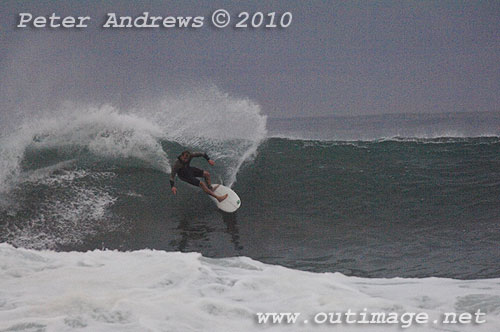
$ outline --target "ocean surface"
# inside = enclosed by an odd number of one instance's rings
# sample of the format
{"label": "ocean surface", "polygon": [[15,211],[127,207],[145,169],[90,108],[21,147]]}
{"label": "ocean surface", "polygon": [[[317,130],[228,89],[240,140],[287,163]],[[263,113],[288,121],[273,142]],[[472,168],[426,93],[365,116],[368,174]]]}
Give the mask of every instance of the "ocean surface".
{"label": "ocean surface", "polygon": [[[111,106],[86,107],[77,106],[31,118],[4,129],[0,137],[0,331],[90,330],[143,331],[217,331],[254,330],[259,327],[254,314],[265,311],[302,312],[304,316],[321,311],[356,309],[395,311],[418,310],[437,315],[445,311],[472,312],[479,309],[487,313],[488,323],[474,326],[487,332],[500,329],[500,119],[499,113],[469,113],[287,119],[268,119],[252,101],[214,94],[202,97],[183,97],[131,111],[122,111]],[[232,186],[242,199],[242,207],[234,214],[221,213],[202,191],[177,180],[178,194],[172,195],[168,181],[170,166],[183,149],[207,152],[217,163],[212,168],[200,157],[191,164],[210,171],[214,182]],[[471,327],[465,324],[449,326],[429,324],[423,330],[467,331]],[[304,323],[292,326],[275,326],[273,330],[305,330]],[[382,331],[400,326],[375,326],[369,330]]]}

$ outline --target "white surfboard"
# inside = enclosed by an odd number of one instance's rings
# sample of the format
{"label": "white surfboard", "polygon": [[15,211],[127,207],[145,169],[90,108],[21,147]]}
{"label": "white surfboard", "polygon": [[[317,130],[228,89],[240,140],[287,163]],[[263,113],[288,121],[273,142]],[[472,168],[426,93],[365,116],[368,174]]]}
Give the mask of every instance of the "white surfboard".
{"label": "white surfboard", "polygon": [[241,201],[237,194],[230,188],[223,185],[213,184],[212,183],[212,187],[218,187],[213,191],[217,195],[223,195],[228,194],[227,198],[221,202],[220,202],[215,198],[211,196],[210,197],[216,204],[219,209],[225,212],[231,213],[236,211],[241,205]]}

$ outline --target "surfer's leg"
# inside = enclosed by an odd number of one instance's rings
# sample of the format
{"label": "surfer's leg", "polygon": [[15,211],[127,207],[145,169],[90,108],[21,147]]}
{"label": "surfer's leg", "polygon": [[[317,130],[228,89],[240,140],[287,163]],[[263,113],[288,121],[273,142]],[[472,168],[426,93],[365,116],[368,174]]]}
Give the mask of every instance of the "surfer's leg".
{"label": "surfer's leg", "polygon": [[203,171],[203,176],[207,185],[210,190],[214,190],[213,186],[212,188],[210,174],[208,171]]}
{"label": "surfer's leg", "polygon": [[200,186],[200,180],[196,178],[191,176],[187,177],[179,175],[179,178],[183,181],[188,183],[194,186]]}
{"label": "surfer's leg", "polygon": [[194,177],[203,177],[208,188],[212,191],[214,190],[214,189],[211,184],[211,182],[210,173],[201,169],[195,167],[191,167],[192,173]]}
{"label": "surfer's leg", "polygon": [[200,183],[199,185],[205,192],[206,193],[215,198],[220,202],[227,198],[228,194],[221,196],[216,195],[213,191],[211,191],[205,183],[200,181]]}

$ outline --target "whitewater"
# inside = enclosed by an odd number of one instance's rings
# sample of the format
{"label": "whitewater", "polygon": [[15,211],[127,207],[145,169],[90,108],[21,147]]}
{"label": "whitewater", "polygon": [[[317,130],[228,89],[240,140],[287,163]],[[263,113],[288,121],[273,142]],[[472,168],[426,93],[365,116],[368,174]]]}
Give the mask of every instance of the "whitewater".
{"label": "whitewater", "polygon": [[[147,250],[128,252],[107,251],[71,252],[36,251],[16,248],[3,243],[0,247],[1,274],[0,283],[0,330],[7,331],[252,331],[260,330],[285,331],[330,330],[332,325],[312,322],[313,317],[319,313],[355,311],[353,312],[426,312],[431,320],[428,324],[411,327],[417,330],[434,331],[497,331],[500,323],[500,279],[478,280],[458,280],[435,278],[413,279],[394,278],[388,279],[347,277],[339,273],[310,273],[261,263],[245,257],[217,259],[206,258],[197,253],[181,253]],[[485,324],[441,324],[432,322],[448,312],[476,312],[479,308],[485,315]],[[265,312],[300,313],[300,319],[294,324],[259,324],[256,314]],[[343,330],[384,331],[400,331],[400,324],[344,325],[334,327]]]}

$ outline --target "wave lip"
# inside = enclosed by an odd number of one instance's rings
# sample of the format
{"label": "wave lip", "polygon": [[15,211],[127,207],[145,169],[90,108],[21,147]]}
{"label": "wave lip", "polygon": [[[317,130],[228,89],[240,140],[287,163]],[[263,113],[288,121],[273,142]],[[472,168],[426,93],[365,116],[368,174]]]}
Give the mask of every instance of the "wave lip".
{"label": "wave lip", "polygon": [[143,160],[160,169],[166,169],[170,166],[167,157],[158,141],[162,134],[161,129],[145,119],[135,115],[121,113],[113,107],[105,105],[99,108],[71,109],[64,109],[61,114],[39,119],[32,119],[21,127],[13,134],[3,137],[0,146],[0,186],[5,193],[15,184],[23,181],[23,163],[28,152],[39,154],[44,151],[51,150],[70,159],[76,158],[83,152],[91,153],[104,158],[135,158]]}

